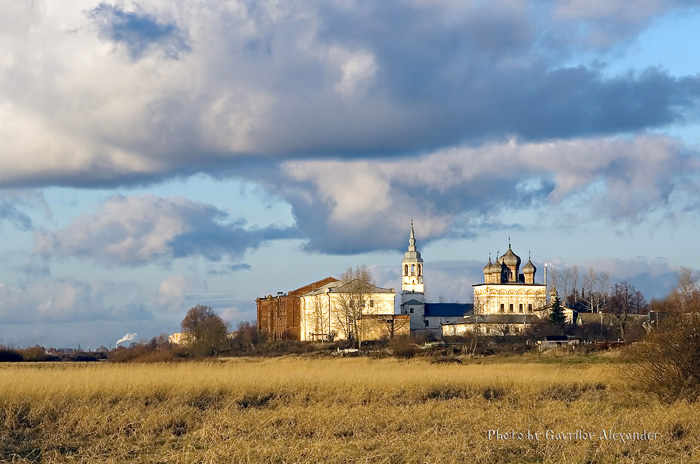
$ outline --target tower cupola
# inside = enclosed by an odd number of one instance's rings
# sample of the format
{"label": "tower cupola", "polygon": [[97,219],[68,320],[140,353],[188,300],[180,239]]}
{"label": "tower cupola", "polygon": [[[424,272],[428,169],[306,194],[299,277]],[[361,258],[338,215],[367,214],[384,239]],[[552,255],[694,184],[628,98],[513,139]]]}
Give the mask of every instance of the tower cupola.
{"label": "tower cupola", "polygon": [[528,262],[524,265],[523,269],[524,281],[527,284],[534,284],[535,274],[537,269],[534,265],[531,260],[531,256],[529,256]]}
{"label": "tower cupola", "polygon": [[404,253],[404,257],[402,261],[402,293],[424,293],[423,274],[423,261],[420,253],[417,249],[413,224],[412,220],[409,239],[408,250]]}

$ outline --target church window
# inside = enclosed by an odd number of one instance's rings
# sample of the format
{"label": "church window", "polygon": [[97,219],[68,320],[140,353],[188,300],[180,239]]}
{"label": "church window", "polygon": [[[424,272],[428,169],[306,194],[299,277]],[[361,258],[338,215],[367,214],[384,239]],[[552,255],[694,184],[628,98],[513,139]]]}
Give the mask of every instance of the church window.
{"label": "church window", "polygon": [[368,306],[373,307],[374,307],[374,302],[371,298],[369,302],[371,304]]}
{"label": "church window", "polygon": [[502,302],[500,305],[500,312],[503,313],[505,312],[505,306]]}
{"label": "church window", "polygon": [[408,264],[404,265],[404,275],[406,275],[407,277],[408,273],[408,265],[406,265]]}
{"label": "church window", "polygon": [[532,304],[530,304],[532,303],[528,304],[528,312],[532,312]]}
{"label": "church window", "polygon": [[513,313],[514,311],[514,307],[512,303],[510,304],[509,305],[509,312]]}
{"label": "church window", "polygon": [[415,266],[413,263],[411,266],[411,275],[415,275]]}
{"label": "church window", "polygon": [[410,313],[412,314],[414,312],[412,307],[410,308],[409,309]]}
{"label": "church window", "polygon": [[523,305],[521,302],[519,305],[519,312],[522,313],[524,312]]}
{"label": "church window", "polygon": [[418,266],[418,275],[421,276],[422,274],[422,266],[420,263]]}
{"label": "church window", "polygon": [[429,327],[429,320],[426,319],[424,322],[425,323],[425,327]]}

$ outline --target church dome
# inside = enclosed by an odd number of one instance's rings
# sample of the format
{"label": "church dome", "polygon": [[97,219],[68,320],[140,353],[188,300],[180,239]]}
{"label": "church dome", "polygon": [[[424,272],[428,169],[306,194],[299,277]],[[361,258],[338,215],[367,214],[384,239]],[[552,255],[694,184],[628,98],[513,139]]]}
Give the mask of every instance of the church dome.
{"label": "church dome", "polygon": [[489,256],[489,262],[484,266],[483,271],[484,274],[488,274],[492,273],[492,269],[491,271],[492,265],[491,259]]}
{"label": "church dome", "polygon": [[536,268],[529,258],[529,260],[528,261],[523,268],[523,273],[526,274],[535,274],[536,270]]}
{"label": "church dome", "polygon": [[510,267],[516,267],[520,265],[521,261],[520,257],[518,256],[514,253],[509,244],[509,248],[507,251],[502,257],[502,259],[503,263]]}
{"label": "church dome", "polygon": [[500,274],[502,271],[502,264],[497,260],[496,260],[491,267],[491,273],[494,274]]}

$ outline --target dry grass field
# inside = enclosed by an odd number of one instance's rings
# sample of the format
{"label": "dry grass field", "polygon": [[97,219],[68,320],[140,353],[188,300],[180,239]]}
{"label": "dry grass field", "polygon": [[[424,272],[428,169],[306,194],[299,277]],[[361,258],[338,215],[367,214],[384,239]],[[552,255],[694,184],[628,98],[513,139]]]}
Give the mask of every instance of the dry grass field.
{"label": "dry grass field", "polygon": [[[243,462],[415,462],[450,463],[541,462],[545,463],[668,462],[700,462],[700,406],[683,402],[664,404],[626,384],[617,373],[616,363],[520,363],[504,361],[485,364],[432,364],[425,360],[276,358],[272,359],[239,359],[208,363],[150,364],[5,364],[0,367],[0,462],[142,462],[146,463]],[[654,439],[638,435],[644,431],[656,434]],[[495,435],[515,432],[515,438]]]}

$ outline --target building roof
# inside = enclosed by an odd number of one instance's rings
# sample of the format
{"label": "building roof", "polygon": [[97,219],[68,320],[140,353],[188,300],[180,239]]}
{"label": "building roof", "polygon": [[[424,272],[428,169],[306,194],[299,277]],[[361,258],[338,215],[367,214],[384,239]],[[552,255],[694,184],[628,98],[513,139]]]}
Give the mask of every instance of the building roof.
{"label": "building roof", "polygon": [[294,290],[288,292],[288,296],[300,296],[320,288],[330,283],[339,281],[337,278],[331,277],[327,277],[325,278]]}
{"label": "building roof", "polygon": [[354,279],[347,282],[338,281],[330,282],[313,291],[308,292],[304,295],[312,295],[324,293],[327,291],[330,293],[363,293],[367,294],[374,293],[384,293],[395,294],[394,289],[378,287],[372,284],[363,281],[359,279]]}
{"label": "building roof", "polygon": [[415,299],[411,299],[403,303],[402,305],[411,305],[424,304],[420,301]]}
{"label": "building roof", "polygon": [[413,225],[413,223],[411,220],[411,226],[410,233],[408,250],[404,254],[404,258],[402,262],[423,262],[421,255],[419,251],[417,251]]}
{"label": "building roof", "polygon": [[473,310],[473,304],[453,303],[425,303],[424,314],[427,317],[461,317]]}
{"label": "building roof", "polygon": [[526,274],[535,274],[536,270],[537,270],[533,263],[532,264],[531,259],[530,258],[523,268],[523,273]]}
{"label": "building roof", "polygon": [[521,263],[521,258],[512,251],[510,243],[509,242],[509,247],[505,254],[501,257],[500,261],[508,266],[519,266]]}

